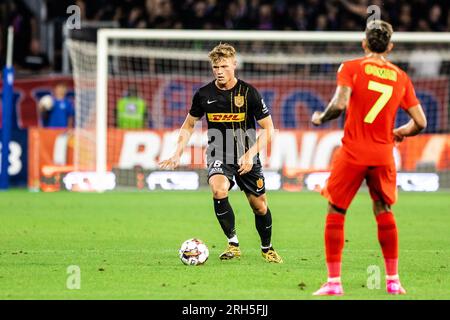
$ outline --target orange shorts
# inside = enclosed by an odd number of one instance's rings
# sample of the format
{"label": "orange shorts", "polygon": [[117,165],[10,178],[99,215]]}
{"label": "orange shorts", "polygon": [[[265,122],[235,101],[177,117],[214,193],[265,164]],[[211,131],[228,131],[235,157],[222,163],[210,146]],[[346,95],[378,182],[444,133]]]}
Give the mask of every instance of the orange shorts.
{"label": "orange shorts", "polygon": [[395,164],[379,166],[371,166],[359,165],[349,162],[346,158],[343,152],[339,150],[333,160],[331,167],[331,174],[327,181],[325,188],[321,192],[323,196],[327,198],[329,202],[339,208],[347,210],[365,178],[371,197],[374,201],[382,201],[390,205],[394,204],[397,199],[396,172]]}

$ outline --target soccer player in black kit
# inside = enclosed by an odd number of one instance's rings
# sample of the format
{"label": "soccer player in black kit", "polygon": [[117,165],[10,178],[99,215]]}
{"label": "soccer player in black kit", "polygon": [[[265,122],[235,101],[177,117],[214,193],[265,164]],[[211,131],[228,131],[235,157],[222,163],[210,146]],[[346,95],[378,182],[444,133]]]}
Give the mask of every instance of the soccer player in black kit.
{"label": "soccer player in black kit", "polygon": [[[274,131],[273,123],[269,111],[257,90],[249,84],[235,77],[236,61],[236,51],[230,44],[218,44],[209,54],[215,80],[200,88],[194,95],[191,108],[181,128],[174,155],[168,159],[160,162],[160,167],[164,169],[175,169],[179,164],[181,156],[193,132],[196,122],[205,114],[208,126],[208,147],[207,152],[208,180],[213,196],[215,214],[228,240],[228,247],[218,258],[225,260],[240,258],[241,254],[239,243],[235,228],[235,218],[233,210],[228,200],[228,192],[234,185],[233,176],[240,189],[244,191],[255,216],[255,225],[261,239],[261,250],[263,258],[268,262],[283,263],[282,259],[274,249],[271,242],[272,228],[272,219],[265,192],[265,185],[259,153],[269,143]],[[261,127],[263,132],[256,137],[256,121]]]}

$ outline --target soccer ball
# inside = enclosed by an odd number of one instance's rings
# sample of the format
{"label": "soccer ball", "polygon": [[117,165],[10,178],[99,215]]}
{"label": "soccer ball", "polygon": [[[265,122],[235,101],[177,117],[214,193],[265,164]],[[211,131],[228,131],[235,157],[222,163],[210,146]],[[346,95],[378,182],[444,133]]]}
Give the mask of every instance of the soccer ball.
{"label": "soccer ball", "polygon": [[204,264],[208,258],[209,254],[208,248],[204,242],[195,238],[184,241],[179,251],[179,256],[183,264],[192,266]]}
{"label": "soccer ball", "polygon": [[51,110],[53,106],[53,99],[51,95],[44,95],[39,101],[39,105],[45,109],[46,110]]}

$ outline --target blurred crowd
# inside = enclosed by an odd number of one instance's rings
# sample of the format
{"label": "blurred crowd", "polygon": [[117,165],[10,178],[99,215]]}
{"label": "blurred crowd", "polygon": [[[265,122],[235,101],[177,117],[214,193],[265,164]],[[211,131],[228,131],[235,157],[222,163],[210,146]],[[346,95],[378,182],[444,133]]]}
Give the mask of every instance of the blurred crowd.
{"label": "blurred crowd", "polygon": [[[14,25],[15,35],[15,52],[19,52],[16,59],[19,66],[30,70],[57,69],[54,65],[50,65],[48,59],[49,54],[42,44],[42,25],[58,21],[61,25],[68,17],[67,8],[75,4],[80,8],[81,22],[112,21],[121,28],[198,29],[275,30],[340,31],[361,31],[369,17],[374,13],[367,10],[370,5],[375,5],[381,8],[381,18],[391,23],[396,31],[450,31],[450,2],[446,0],[298,0],[232,0],[228,1],[208,0],[41,0],[43,10],[30,10],[30,0],[0,0],[0,14],[2,18],[0,34],[1,55],[4,57],[7,25]],[[62,40],[57,40],[53,45],[57,51],[61,49]],[[61,32],[61,28],[56,27],[56,32]],[[39,17],[35,15],[39,11]]]}
{"label": "blurred crowd", "polygon": [[[80,0],[74,2],[81,7],[86,20],[117,20],[122,28],[169,28],[202,29],[287,30],[360,30],[369,15],[367,11],[368,6],[375,5],[381,8],[381,17],[391,23],[397,31],[450,31],[449,16],[449,0],[315,0],[237,0],[229,1],[207,0],[96,0]],[[48,2],[51,13],[57,15],[65,5],[63,0]]]}

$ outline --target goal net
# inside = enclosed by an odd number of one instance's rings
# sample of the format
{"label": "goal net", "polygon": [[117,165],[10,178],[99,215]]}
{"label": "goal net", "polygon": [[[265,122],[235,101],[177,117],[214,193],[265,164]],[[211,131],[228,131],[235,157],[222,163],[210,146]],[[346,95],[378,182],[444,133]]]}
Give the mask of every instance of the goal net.
{"label": "goal net", "polygon": [[[196,189],[204,183],[204,151],[207,143],[205,122],[199,124],[182,159],[182,166],[175,173],[159,172],[158,161],[169,156],[175,147],[177,132],[189,110],[193,94],[199,87],[213,80],[208,52],[220,42],[230,43],[236,48],[238,56],[237,76],[258,88],[271,112],[277,132],[263,160],[270,188],[290,190],[312,189],[323,183],[330,165],[331,158],[342,137],[343,117],[320,128],[313,128],[310,123],[311,114],[317,110],[324,110],[334,92],[336,72],[341,62],[364,55],[360,44],[365,34],[357,32],[279,32],[142,30],[100,29],[96,41],[73,39],[68,41],[72,64],[75,87],[76,118],[75,165],[79,172],[94,172],[100,176],[112,172],[115,176],[115,186],[141,189]],[[427,115],[428,126],[424,134],[406,139],[395,151],[400,189],[404,190],[431,191],[450,187],[449,79],[450,71],[450,36],[446,33],[398,33],[393,36],[395,47],[389,58],[411,76],[419,99]],[[403,110],[398,111],[396,125],[406,123],[409,118]]]}

